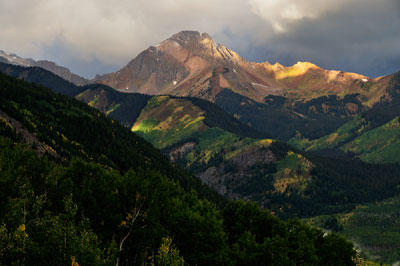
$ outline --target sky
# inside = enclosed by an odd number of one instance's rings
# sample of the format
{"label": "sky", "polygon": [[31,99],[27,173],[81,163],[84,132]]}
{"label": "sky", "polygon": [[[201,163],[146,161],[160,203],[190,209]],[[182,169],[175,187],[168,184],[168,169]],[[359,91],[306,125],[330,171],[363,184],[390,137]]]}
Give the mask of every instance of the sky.
{"label": "sky", "polygon": [[73,72],[88,78],[93,78],[95,74],[103,74],[118,70],[141,52],[150,46],[155,45],[182,30],[194,30],[208,33],[216,41],[237,52],[247,60],[259,62],[267,61],[271,63],[279,62],[287,66],[292,65],[299,61],[309,61],[324,68],[354,72],[374,77],[390,74],[400,70],[400,0],[150,0],[0,0],[0,50],[35,59],[47,59],[67,67]]}

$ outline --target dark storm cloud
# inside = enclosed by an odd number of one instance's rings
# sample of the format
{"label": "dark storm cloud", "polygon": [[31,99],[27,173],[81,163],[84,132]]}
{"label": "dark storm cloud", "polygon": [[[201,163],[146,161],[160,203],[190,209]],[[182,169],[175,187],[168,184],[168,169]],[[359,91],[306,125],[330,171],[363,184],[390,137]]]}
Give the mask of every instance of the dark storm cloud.
{"label": "dark storm cloud", "polygon": [[302,61],[310,61],[328,69],[340,69],[374,76],[386,74],[400,70],[400,1],[396,0],[205,0],[134,0],[88,0],[84,1],[76,0],[0,0],[0,49],[36,59],[49,59],[71,68],[74,72],[91,77],[96,73],[108,72],[122,66],[150,45],[154,45],[180,30],[191,29],[209,33],[215,40],[240,53],[244,58],[256,61],[278,61],[287,65]]}
{"label": "dark storm cloud", "polygon": [[318,19],[313,20],[307,19],[296,24],[286,33],[272,40],[277,60],[279,56],[297,58],[314,62],[328,68],[333,68],[362,73],[373,76],[390,73],[400,70],[400,13],[394,1],[383,6],[381,1],[368,2],[350,5],[340,12],[328,13]]}

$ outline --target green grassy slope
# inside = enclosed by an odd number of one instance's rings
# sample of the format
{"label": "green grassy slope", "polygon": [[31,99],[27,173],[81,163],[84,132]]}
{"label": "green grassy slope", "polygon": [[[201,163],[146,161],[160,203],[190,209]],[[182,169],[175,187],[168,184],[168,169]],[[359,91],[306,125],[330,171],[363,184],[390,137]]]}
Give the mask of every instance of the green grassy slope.
{"label": "green grassy slope", "polygon": [[352,120],[348,122],[339,128],[334,132],[321,138],[313,140],[302,138],[294,138],[289,141],[290,144],[300,149],[308,151],[314,151],[328,149],[332,149],[336,148],[360,135],[370,128],[370,126],[366,119],[360,116],[357,116]]}
{"label": "green grassy slope", "polygon": [[323,152],[324,150],[335,149],[339,150],[345,153],[349,153],[357,157],[366,162],[375,163],[400,163],[400,142],[399,115],[389,121],[379,126],[374,127],[374,121],[369,119],[367,115],[362,115],[355,118],[341,127],[333,133],[319,139],[311,140],[300,138],[292,139],[289,143],[297,148],[308,151],[316,151]]}
{"label": "green grassy slope", "polygon": [[346,152],[351,152],[358,156],[361,160],[368,162],[378,163],[389,162],[389,163],[400,162],[400,128],[399,117],[397,117],[385,124],[377,128],[371,130],[362,134],[353,140],[347,143],[340,148]]}
{"label": "green grassy slope", "polygon": [[198,131],[204,130],[207,128],[204,124],[205,115],[203,110],[195,106],[189,100],[174,99],[168,96],[153,96],[150,100],[144,108],[143,108],[139,117],[132,128],[132,130],[138,134],[143,136],[154,145],[159,148],[164,148],[177,142],[183,139],[189,138],[193,134]]}

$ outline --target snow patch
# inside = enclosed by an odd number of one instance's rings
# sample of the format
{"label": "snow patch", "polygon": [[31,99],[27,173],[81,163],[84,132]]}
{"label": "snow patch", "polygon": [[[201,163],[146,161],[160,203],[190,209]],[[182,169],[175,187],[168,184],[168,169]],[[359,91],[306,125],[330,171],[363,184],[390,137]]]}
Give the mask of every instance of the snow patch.
{"label": "snow patch", "polygon": [[[172,44],[175,46],[180,46],[180,44],[174,41],[172,41]],[[186,43],[186,40],[185,41]]]}
{"label": "snow patch", "polygon": [[365,78],[362,79],[363,82],[367,82],[369,80]]}
{"label": "snow patch", "polygon": [[126,87],[126,90],[130,89],[128,88],[130,87]]}
{"label": "snow patch", "polygon": [[177,81],[173,81],[173,85],[176,85],[177,83]]}
{"label": "snow patch", "polygon": [[252,68],[255,69],[255,67],[256,66],[252,65]]}
{"label": "snow patch", "polygon": [[236,73],[237,73],[235,69],[233,67],[233,72]]}
{"label": "snow patch", "polygon": [[269,88],[270,87],[262,84],[256,83],[253,82],[252,85],[255,86],[260,86],[265,88]]}

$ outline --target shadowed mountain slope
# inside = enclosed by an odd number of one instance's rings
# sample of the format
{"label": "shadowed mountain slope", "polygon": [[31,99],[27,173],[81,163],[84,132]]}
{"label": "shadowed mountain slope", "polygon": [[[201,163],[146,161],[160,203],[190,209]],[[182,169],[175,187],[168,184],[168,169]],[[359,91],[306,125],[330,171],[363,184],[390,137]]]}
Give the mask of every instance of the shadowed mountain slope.
{"label": "shadowed mountain slope", "polygon": [[0,50],[0,62],[16,65],[28,67],[39,67],[47,70],[51,72],[76,85],[85,85],[90,81],[86,79],[75,74],[70,72],[70,70],[64,67],[60,66],[53,62],[46,60],[42,60],[36,61],[30,58],[22,58],[14,54],[10,54]]}

